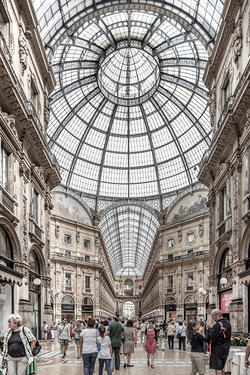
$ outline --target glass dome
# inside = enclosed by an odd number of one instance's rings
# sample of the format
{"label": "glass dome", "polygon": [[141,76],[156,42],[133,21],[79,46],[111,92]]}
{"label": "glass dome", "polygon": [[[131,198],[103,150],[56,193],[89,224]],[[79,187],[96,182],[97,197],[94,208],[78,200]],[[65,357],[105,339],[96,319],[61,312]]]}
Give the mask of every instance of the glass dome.
{"label": "glass dome", "polygon": [[168,17],[160,17],[152,12],[136,11],[120,11],[102,15],[83,24],[57,48],[53,61],[53,66],[57,79],[57,87],[52,96],[51,115],[48,131],[49,145],[57,157],[62,171],[62,184],[92,196],[111,199],[122,198],[161,197],[191,185],[197,181],[198,164],[205,150],[209,147],[211,131],[207,106],[207,92],[201,80],[208,56],[205,48],[196,36]]}

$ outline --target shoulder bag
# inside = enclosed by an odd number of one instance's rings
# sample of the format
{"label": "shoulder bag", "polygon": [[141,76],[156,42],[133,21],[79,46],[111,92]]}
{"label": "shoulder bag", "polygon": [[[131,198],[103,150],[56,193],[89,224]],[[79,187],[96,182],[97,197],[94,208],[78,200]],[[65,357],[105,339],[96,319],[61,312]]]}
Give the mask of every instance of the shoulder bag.
{"label": "shoulder bag", "polygon": [[[38,340],[36,340],[36,342],[35,346],[32,351],[32,355],[35,356],[37,356],[39,353],[41,349],[41,346]],[[30,344],[27,336],[25,332],[24,327],[23,326],[23,333],[25,336],[29,344]]]}

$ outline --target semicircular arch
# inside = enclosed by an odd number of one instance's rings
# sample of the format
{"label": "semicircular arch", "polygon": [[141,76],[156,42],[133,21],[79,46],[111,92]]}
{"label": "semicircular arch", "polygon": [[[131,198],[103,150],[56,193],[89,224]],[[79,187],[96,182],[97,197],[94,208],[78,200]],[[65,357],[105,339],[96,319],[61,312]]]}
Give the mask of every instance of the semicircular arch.
{"label": "semicircular arch", "polygon": [[21,248],[18,236],[13,225],[6,217],[2,216],[0,216],[0,226],[2,226],[8,235],[11,243],[13,254],[13,258],[14,262],[18,260],[19,262],[22,261],[24,253],[23,255],[21,249]]}
{"label": "semicircular arch", "polygon": [[34,244],[33,244],[29,250],[28,258],[28,262],[29,260],[30,255],[32,252],[34,253],[36,257],[38,262],[39,262],[40,274],[42,276],[47,276],[47,267],[45,259],[43,253],[41,249],[38,245]]}

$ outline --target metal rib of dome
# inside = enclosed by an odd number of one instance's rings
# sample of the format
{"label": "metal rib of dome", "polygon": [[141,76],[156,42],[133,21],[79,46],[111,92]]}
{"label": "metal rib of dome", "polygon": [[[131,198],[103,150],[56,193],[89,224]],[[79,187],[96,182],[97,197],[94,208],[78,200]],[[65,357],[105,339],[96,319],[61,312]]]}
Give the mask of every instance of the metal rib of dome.
{"label": "metal rib of dome", "polygon": [[[189,32],[175,21],[167,17],[159,18],[157,14],[140,11],[123,11],[103,15],[89,21],[80,27],[58,47],[54,57],[53,63],[58,85],[52,96],[51,116],[48,130],[49,146],[56,155],[61,166],[64,185],[98,198],[130,198],[160,197],[186,187],[195,183],[198,165],[203,153],[209,146],[211,132],[207,107],[207,92],[202,82],[202,76],[207,60],[207,51],[194,34]],[[118,77],[117,88],[106,85],[102,70],[106,63],[114,67],[110,72],[109,80],[114,83],[120,73],[125,75]],[[120,86],[125,92],[124,101],[128,95],[130,103],[120,102],[119,92]],[[151,56],[141,65],[136,56],[136,52],[143,56]],[[117,68],[117,64],[125,67],[125,72]],[[113,99],[106,93],[105,89],[113,94]],[[136,90],[142,92],[135,95]]]}

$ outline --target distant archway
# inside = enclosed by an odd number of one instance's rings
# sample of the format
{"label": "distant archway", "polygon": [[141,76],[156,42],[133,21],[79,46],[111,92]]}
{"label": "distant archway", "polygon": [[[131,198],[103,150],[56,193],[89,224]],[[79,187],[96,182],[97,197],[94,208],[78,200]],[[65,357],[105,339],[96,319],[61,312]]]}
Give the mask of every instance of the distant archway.
{"label": "distant archway", "polygon": [[124,295],[127,296],[133,296],[133,286],[134,284],[132,280],[131,279],[127,279],[126,281],[125,279],[124,286]]}
{"label": "distant archway", "polygon": [[123,305],[122,312],[122,316],[125,318],[129,319],[133,319],[135,316],[135,304],[131,301],[126,301]]}

